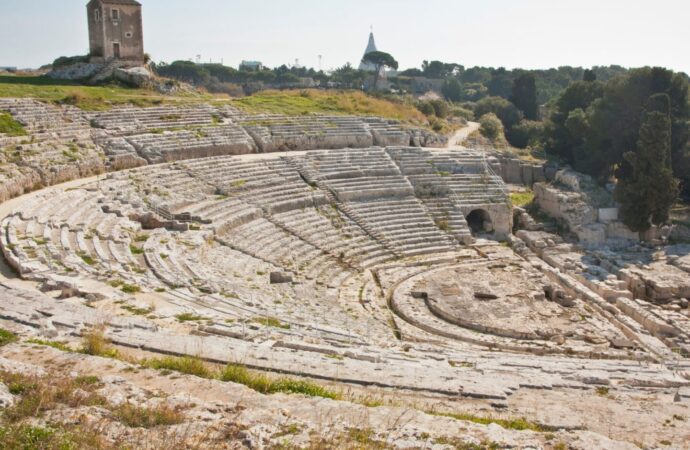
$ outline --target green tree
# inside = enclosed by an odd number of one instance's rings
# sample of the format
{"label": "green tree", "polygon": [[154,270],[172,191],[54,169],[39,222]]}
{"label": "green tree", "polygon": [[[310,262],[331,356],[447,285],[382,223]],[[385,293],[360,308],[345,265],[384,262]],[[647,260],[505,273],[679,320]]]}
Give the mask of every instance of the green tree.
{"label": "green tree", "polygon": [[361,88],[366,78],[366,73],[353,67],[348,62],[345,65],[337,69],[333,72],[332,79],[335,83],[340,83],[342,87],[349,88]]}
{"label": "green tree", "polygon": [[511,145],[518,148],[525,148],[529,146],[536,146],[541,141],[544,129],[543,123],[538,121],[523,120],[506,131],[506,138]]}
{"label": "green tree", "polygon": [[462,100],[463,91],[462,86],[458,80],[454,77],[450,77],[445,80],[442,89],[442,93],[447,100],[455,102],[458,102]]}
{"label": "green tree", "polygon": [[450,114],[450,109],[448,103],[443,100],[430,100],[429,104],[430,103],[434,110],[435,116],[442,119],[446,118]]}
{"label": "green tree", "polygon": [[504,127],[507,129],[511,128],[523,119],[522,113],[509,101],[500,97],[485,97],[476,104],[474,113],[476,117],[480,117],[488,113],[493,113],[500,119]]}
{"label": "green tree", "polygon": [[506,99],[510,97],[512,91],[513,81],[511,73],[504,68],[501,67],[492,71],[490,80],[486,84],[488,91],[491,96],[497,96]]}
{"label": "green tree", "polygon": [[538,110],[537,97],[536,80],[534,74],[530,73],[524,73],[514,80],[512,88],[512,93],[510,100],[517,108],[523,112],[526,119],[531,120],[538,120]]}
{"label": "green tree", "polygon": [[379,51],[376,51],[365,54],[361,62],[371,64],[376,68],[373,88],[375,91],[382,71],[386,68],[397,70],[399,65],[392,55],[388,53]]}
{"label": "green tree", "polygon": [[428,78],[437,79],[447,78],[457,72],[465,69],[462,65],[454,63],[444,63],[440,61],[430,61],[424,60],[422,64],[422,75]]}
{"label": "green tree", "polygon": [[621,203],[620,209],[623,222],[633,231],[643,232],[649,229],[652,224],[659,225],[666,223],[669,218],[669,211],[677,199],[678,191],[678,184],[671,169],[671,146],[672,124],[670,112],[670,97],[666,94],[657,94],[649,98],[643,117],[636,150],[624,153],[624,160],[619,171],[619,180],[615,193],[616,200]]}
{"label": "green tree", "polygon": [[[668,95],[670,102],[671,136],[671,157],[676,160],[683,151],[688,140],[688,118],[690,118],[690,108],[687,79],[683,76],[666,69],[657,67],[631,70],[627,75],[615,78],[606,83],[602,98],[593,102],[588,113],[589,130],[583,146],[576,151],[574,164],[577,169],[594,176],[601,182],[606,182],[623,160],[623,155],[637,146],[646,103],[651,96],[659,93]],[[676,172],[676,176],[680,177],[689,175]]]}
{"label": "green tree", "polygon": [[584,118],[580,125],[588,127],[585,112],[595,100],[603,96],[604,86],[602,82],[589,82],[579,81],[570,85],[557,100],[554,108],[545,128],[545,145],[548,152],[561,158],[566,162],[575,165],[574,156],[583,145],[586,137],[586,130],[579,129],[575,130],[566,124],[573,111],[580,110],[576,114],[580,119]]}
{"label": "green tree", "polygon": [[582,80],[588,82],[592,82],[597,80],[597,78],[596,74],[593,70],[589,69],[586,69],[583,74],[583,76]]}

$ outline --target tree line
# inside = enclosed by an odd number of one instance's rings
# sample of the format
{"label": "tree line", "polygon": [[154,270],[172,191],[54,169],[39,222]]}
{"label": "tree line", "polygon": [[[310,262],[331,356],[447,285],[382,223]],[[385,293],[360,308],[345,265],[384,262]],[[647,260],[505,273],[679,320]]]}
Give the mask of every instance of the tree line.
{"label": "tree line", "polygon": [[681,192],[686,198],[690,193],[690,110],[689,85],[687,76],[667,69],[646,67],[632,70],[628,73],[605,82],[598,81],[592,73],[570,85],[558,99],[545,125],[542,143],[546,151],[572,165],[576,170],[593,176],[601,185],[616,180],[615,196],[621,207],[623,222],[634,231],[646,231],[652,224],[658,225],[668,222],[670,210]]}

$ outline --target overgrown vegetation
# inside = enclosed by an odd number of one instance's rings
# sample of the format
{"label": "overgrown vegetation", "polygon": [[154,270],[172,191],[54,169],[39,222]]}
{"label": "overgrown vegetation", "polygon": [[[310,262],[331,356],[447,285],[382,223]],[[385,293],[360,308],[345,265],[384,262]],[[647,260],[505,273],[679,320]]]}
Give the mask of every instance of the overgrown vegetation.
{"label": "overgrown vegetation", "polygon": [[381,99],[356,91],[323,91],[310,89],[308,90],[274,91],[268,90],[246,97],[233,100],[232,104],[249,112],[262,112],[291,115],[304,115],[317,113],[334,114],[362,115],[367,116],[371,115],[400,120],[407,123],[422,125],[427,123],[426,117],[412,105],[401,102],[397,103],[385,99]]}
{"label": "overgrown vegetation", "polygon": [[291,327],[290,325],[282,322],[278,319],[274,317],[254,317],[252,321],[268,327],[271,327],[285,329],[290,329]]}
{"label": "overgrown vegetation", "polygon": [[477,416],[469,413],[453,413],[443,412],[429,411],[426,413],[434,415],[448,417],[458,420],[467,421],[484,425],[495,424],[499,425],[504,428],[521,431],[524,430],[529,430],[537,432],[543,432],[550,431],[549,428],[537,423],[529,421],[523,418],[518,418],[504,419],[498,418]]}
{"label": "overgrown vegetation", "polygon": [[177,321],[182,323],[186,322],[197,321],[201,321],[206,320],[206,318],[202,316],[192,313],[186,312],[188,313],[181,313],[174,316],[177,320]]}
{"label": "overgrown vegetation", "polygon": [[615,179],[619,181],[616,193],[617,200],[621,203],[623,220],[633,230],[644,231],[652,225],[667,222],[669,209],[676,199],[675,183],[669,175],[679,178],[686,196],[690,193],[690,90],[687,77],[659,67],[637,69],[604,84],[591,78],[571,84],[558,100],[546,127],[545,142],[547,151],[574,166],[576,170],[591,175],[602,185]]}
{"label": "overgrown vegetation", "polygon": [[165,370],[178,372],[205,378],[213,378],[213,371],[201,360],[197,358],[186,356],[182,357],[168,357],[143,360],[141,364],[146,367],[158,370]]}
{"label": "overgrown vegetation", "polygon": [[234,364],[228,364],[220,374],[219,378],[223,381],[242,384],[260,393],[267,394],[282,392],[334,399],[341,399],[341,394],[330,390],[320,385],[307,381],[288,378],[272,378],[264,374],[252,372],[242,365]]}
{"label": "overgrown vegetation", "polygon": [[12,76],[0,75],[0,97],[22,98],[29,97],[58,104],[69,104],[87,110],[106,110],[118,105],[127,104],[133,104],[139,106],[154,106],[164,104],[184,104],[206,102],[213,100],[213,96],[194,93],[190,94],[179,94],[175,96],[165,96],[151,90],[122,87],[114,84],[105,86],[84,86],[77,82],[57,80],[42,76]]}
{"label": "overgrown vegetation", "polygon": [[88,354],[88,355],[115,358],[119,356],[119,352],[110,345],[110,341],[106,336],[105,338],[103,327],[95,327],[83,335],[81,353]]}
{"label": "overgrown vegetation", "polygon": [[45,411],[55,409],[60,403],[74,408],[82,406],[102,406],[106,404],[105,399],[94,391],[100,386],[96,383],[88,383],[81,379],[67,377],[51,378],[25,375],[0,371],[0,379],[8,388],[12,394],[19,397],[15,404],[4,411],[2,415],[2,420],[9,423],[17,423],[25,419],[41,417]]}
{"label": "overgrown vegetation", "polygon": [[532,203],[534,199],[534,191],[529,190],[522,192],[510,192],[510,198],[511,202],[514,206],[523,207],[528,205]]}
{"label": "overgrown vegetation", "polygon": [[0,347],[4,346],[17,340],[17,336],[13,333],[9,331],[0,328]]}
{"label": "overgrown vegetation", "polygon": [[52,341],[37,339],[30,339],[25,342],[31,344],[43,346],[46,346],[57,349],[61,351],[69,352],[73,350],[64,342]]}
{"label": "overgrown vegetation", "polygon": [[128,427],[137,428],[151,428],[162,425],[166,426],[179,424],[184,421],[184,416],[179,410],[163,404],[155,407],[148,408],[134,405],[130,403],[124,403],[113,410],[113,414],[116,419]]}
{"label": "overgrown vegetation", "polygon": [[0,111],[0,134],[5,134],[14,137],[19,136],[23,136],[28,135],[22,124],[13,119],[11,115],[8,113]]}

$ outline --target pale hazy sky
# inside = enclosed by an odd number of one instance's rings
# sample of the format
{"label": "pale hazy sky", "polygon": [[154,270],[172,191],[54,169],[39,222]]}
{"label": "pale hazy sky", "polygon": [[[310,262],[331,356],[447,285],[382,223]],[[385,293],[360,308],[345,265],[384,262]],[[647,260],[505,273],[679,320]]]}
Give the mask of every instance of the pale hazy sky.
{"label": "pale hazy sky", "polygon": [[[358,63],[366,46],[369,29],[373,25],[379,50],[390,52],[400,63],[401,68],[418,67],[424,59],[436,59],[471,66],[546,68],[562,65],[584,66],[617,64],[629,67],[659,65],[690,73],[690,0],[583,0],[575,1],[539,0],[140,0],[144,7],[145,50],[157,61],[195,58],[199,53],[205,62],[211,60],[235,66],[243,59],[259,60],[269,66],[294,63],[297,57],[302,65],[318,67],[318,55],[323,55],[323,69],[334,68],[347,62]],[[0,0],[0,66],[36,67],[50,62],[58,56],[84,54],[88,49],[85,6],[88,0]]]}

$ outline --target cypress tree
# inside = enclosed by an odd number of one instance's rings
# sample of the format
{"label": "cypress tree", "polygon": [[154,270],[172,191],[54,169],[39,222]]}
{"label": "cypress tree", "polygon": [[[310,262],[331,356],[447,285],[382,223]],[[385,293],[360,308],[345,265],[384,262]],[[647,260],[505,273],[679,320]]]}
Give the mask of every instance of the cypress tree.
{"label": "cypress tree", "polygon": [[510,101],[520,110],[524,113],[525,118],[532,120],[538,120],[538,110],[536,84],[535,76],[530,73],[524,73],[514,80]]}
{"label": "cypress tree", "polygon": [[668,222],[670,210],[678,197],[678,182],[674,179],[671,167],[671,131],[670,102],[669,96],[665,94],[657,94],[650,97],[646,103],[638,138],[636,151],[624,153],[624,160],[619,172],[619,181],[614,195],[621,205],[620,211],[623,222],[633,231],[642,232],[647,231],[652,225],[660,225]]}

